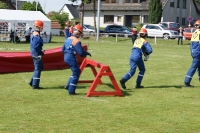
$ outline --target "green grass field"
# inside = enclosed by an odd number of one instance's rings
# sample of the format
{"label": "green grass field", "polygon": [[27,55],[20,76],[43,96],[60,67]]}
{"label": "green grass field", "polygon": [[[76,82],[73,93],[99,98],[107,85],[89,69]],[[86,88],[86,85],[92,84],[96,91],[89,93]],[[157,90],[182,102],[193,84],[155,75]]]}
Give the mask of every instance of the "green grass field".
{"label": "green grass field", "polygon": [[[200,133],[200,85],[198,79],[197,72],[194,76],[191,84],[197,86],[194,88],[184,88],[183,83],[185,75],[191,64],[192,59],[190,55],[190,48],[189,41],[184,41],[184,45],[177,45],[177,40],[169,40],[157,39],[156,45],[153,39],[148,39],[152,46],[153,52],[149,59],[145,64],[146,68],[146,72],[142,84],[146,87],[143,89],[134,89],[135,82],[138,72],[126,83],[127,89],[122,91],[125,97],[108,96],[110,97],[93,97],[87,98],[86,94],[91,84],[78,84],[76,92],[80,95],[74,96],[69,96],[67,92],[63,87],[72,73],[69,69],[49,71],[43,71],[41,78],[41,86],[45,88],[44,90],[34,90],[27,84],[33,72],[6,74],[0,74],[0,133],[134,133]],[[87,57],[107,65],[110,67],[118,83],[124,74],[129,71],[129,58],[132,46],[130,38],[119,38],[117,43],[114,37],[102,38],[97,42],[94,37],[87,40],[82,40],[82,43],[88,45],[88,50],[92,55],[92,57]],[[29,51],[29,44],[16,44],[0,42],[0,51],[9,51],[14,49],[20,51]],[[50,49],[63,45],[64,37],[52,37],[52,43],[44,45],[44,49]],[[102,77],[103,85],[99,85],[96,90],[103,91],[112,91],[111,83],[108,77]],[[80,79],[93,79],[94,77],[90,69],[86,67]]]}

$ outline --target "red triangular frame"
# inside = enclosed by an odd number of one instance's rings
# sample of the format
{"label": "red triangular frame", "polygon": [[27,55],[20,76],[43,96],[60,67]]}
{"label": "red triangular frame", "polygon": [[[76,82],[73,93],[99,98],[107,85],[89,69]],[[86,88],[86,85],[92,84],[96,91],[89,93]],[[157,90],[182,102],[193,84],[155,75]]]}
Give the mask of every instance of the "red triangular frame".
{"label": "red triangular frame", "polygon": [[[85,67],[88,66],[90,67],[95,77],[94,80],[81,80],[77,83],[92,83],[90,89],[88,91],[86,96],[88,97],[95,96],[108,96],[112,95],[117,96],[123,96],[123,95],[117,83],[111,70],[109,66],[102,64],[90,59],[86,58],[85,58],[80,67],[81,72],[80,76],[81,75]],[[95,91],[96,88],[98,84],[102,84],[101,77],[103,76],[109,76],[110,79],[115,90],[116,91],[108,92],[99,92]],[[100,68],[98,72],[98,74],[95,68],[96,67]]]}

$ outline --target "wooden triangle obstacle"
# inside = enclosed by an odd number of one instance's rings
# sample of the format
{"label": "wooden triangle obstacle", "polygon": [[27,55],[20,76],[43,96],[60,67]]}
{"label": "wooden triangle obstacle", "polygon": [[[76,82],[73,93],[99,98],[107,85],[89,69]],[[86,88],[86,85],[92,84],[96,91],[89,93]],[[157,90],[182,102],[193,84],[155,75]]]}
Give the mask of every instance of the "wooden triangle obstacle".
{"label": "wooden triangle obstacle", "polygon": [[[110,67],[104,64],[102,64],[93,60],[86,58],[85,58],[82,63],[80,67],[81,72],[80,76],[81,75],[83,71],[86,66],[90,67],[95,77],[94,80],[81,80],[77,83],[92,83],[90,89],[88,91],[86,96],[88,97],[95,96],[112,96],[110,95],[119,96],[123,96],[123,95],[118,85],[110,68]],[[98,84],[102,84],[101,77],[103,76],[109,76],[110,79],[115,90],[116,91],[108,92],[99,92],[95,91],[96,88]],[[95,67],[99,68],[99,69],[98,73],[95,68]]]}

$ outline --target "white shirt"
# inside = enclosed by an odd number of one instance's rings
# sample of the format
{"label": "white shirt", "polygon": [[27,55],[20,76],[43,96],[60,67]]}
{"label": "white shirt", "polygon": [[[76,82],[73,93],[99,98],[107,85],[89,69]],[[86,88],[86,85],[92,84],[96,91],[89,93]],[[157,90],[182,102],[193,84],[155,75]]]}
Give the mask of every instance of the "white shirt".
{"label": "white shirt", "polygon": [[29,36],[31,34],[31,30],[30,29],[26,30],[25,35],[25,36]]}
{"label": "white shirt", "polygon": [[183,29],[181,27],[179,30],[179,36],[182,36]]}

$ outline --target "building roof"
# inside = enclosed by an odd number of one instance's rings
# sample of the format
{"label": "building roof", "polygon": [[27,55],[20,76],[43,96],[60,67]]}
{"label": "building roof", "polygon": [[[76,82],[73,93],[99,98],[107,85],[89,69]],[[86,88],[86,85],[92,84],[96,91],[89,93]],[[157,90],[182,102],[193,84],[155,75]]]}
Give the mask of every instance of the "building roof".
{"label": "building roof", "polygon": [[66,8],[67,7],[74,18],[80,18],[79,15],[79,11],[77,9],[78,5],[69,4],[65,4]]}
{"label": "building roof", "polygon": [[62,29],[62,28],[58,21],[54,20],[52,20],[51,23],[51,29]]}

